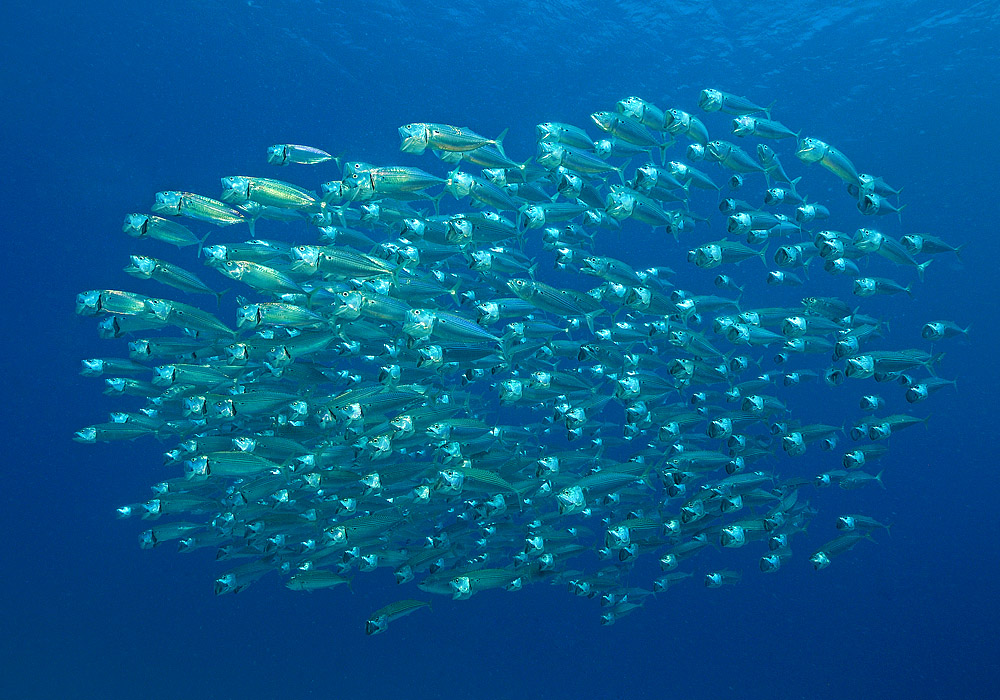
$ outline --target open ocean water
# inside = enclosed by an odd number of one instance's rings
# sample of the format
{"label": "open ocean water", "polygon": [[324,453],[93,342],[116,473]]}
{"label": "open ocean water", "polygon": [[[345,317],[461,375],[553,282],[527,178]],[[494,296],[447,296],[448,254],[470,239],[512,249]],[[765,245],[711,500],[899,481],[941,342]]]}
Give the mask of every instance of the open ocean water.
{"label": "open ocean water", "polygon": [[[996,459],[1000,405],[997,211],[1000,5],[994,2],[416,2],[178,1],[169,3],[39,2],[4,4],[0,74],[2,154],[4,448],[0,484],[0,698],[122,698],[212,700],[267,698],[986,698],[998,685],[1000,537]],[[157,440],[89,446],[72,443],[73,431],[99,421],[121,403],[100,394],[101,381],[78,375],[80,358],[122,354],[95,334],[94,321],[73,314],[74,296],[86,289],[143,287],[122,271],[131,251],[162,255],[219,284],[187,251],[145,246],[120,232],[125,213],[148,210],[154,192],[179,188],[218,197],[219,177],[241,172],[284,178],[311,188],[340,174],[334,164],[279,170],[264,163],[267,145],[304,143],[372,162],[414,164],[442,176],[452,168],[432,157],[399,154],[398,126],[417,121],[455,123],[492,137],[510,128],[503,147],[517,161],[534,155],[535,123],[558,120],[595,129],[588,116],[631,94],[704,117],[714,138],[728,138],[728,117],[700,113],[697,95],[710,86],[774,106],[773,116],[794,130],[824,139],[902,191],[903,219],[851,220],[897,235],[926,231],[963,246],[962,257],[939,255],[910,299],[878,298],[864,308],[887,319],[899,347],[921,347],[920,326],[941,318],[972,326],[971,336],[942,342],[939,375],[959,382],[913,410],[931,420],[894,437],[883,464],[885,488],[802,490],[820,511],[782,571],[768,576],[757,571],[757,553],[708,551],[691,568],[699,573],[611,626],[599,625],[597,603],[540,583],[516,593],[490,591],[461,602],[435,595],[433,612],[419,611],[376,637],[363,634],[370,612],[398,597],[429,598],[412,586],[398,594],[388,569],[356,576],[353,585],[310,594],[290,591],[273,575],[237,595],[213,596],[212,582],[224,569],[209,549],[179,556],[173,543],[141,552],[136,539],[146,522],[115,520],[115,507],[148,498],[150,484],[168,477]],[[688,248],[726,233],[717,213],[711,225],[673,239],[643,226],[626,226],[603,250],[639,267],[660,263],[678,270],[677,286],[714,294],[713,273],[686,263]],[[866,513],[893,525],[817,573],[807,561],[842,511]],[[813,183],[809,193],[849,214],[854,209],[841,182],[788,154],[785,168]],[[825,414],[857,420],[858,385],[823,392]],[[849,284],[813,266],[807,289],[851,299]],[[707,591],[699,574],[726,565],[744,571],[740,585]],[[759,305],[794,303],[798,290],[772,290],[754,282],[747,293]],[[762,263],[750,259],[727,273],[762,280]],[[213,230],[209,243],[244,240],[246,228]],[[814,448],[789,473],[813,475]],[[284,227],[261,221],[257,235],[281,238]],[[900,282],[916,282],[911,270],[899,270]],[[538,256],[548,275],[552,253]],[[725,181],[718,165],[700,166]]]}

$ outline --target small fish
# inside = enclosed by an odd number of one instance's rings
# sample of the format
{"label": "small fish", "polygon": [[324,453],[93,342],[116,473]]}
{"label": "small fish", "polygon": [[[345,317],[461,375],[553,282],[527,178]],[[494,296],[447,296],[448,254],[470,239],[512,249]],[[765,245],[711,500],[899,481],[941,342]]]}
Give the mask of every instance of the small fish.
{"label": "small fish", "polygon": [[402,600],[390,604],[374,612],[366,622],[365,631],[368,636],[384,632],[387,628],[389,623],[424,607],[430,608],[430,603],[416,600]]}
{"label": "small fish", "polygon": [[769,115],[771,107],[760,107],[746,98],[734,95],[714,89],[703,89],[700,94],[698,102],[700,108],[707,112],[715,112],[720,111],[735,115],[746,115],[758,113],[764,113]]}
{"label": "small fish", "polygon": [[419,154],[428,148],[444,151],[457,152],[470,151],[484,146],[491,145],[497,148],[503,155],[502,142],[507,130],[494,140],[482,136],[467,128],[435,123],[414,123],[399,127],[402,152]]}
{"label": "small fish", "polygon": [[332,155],[320,149],[307,146],[288,144],[280,144],[267,147],[267,163],[274,165],[283,166],[291,164],[302,164],[311,165],[326,162],[333,159]]}

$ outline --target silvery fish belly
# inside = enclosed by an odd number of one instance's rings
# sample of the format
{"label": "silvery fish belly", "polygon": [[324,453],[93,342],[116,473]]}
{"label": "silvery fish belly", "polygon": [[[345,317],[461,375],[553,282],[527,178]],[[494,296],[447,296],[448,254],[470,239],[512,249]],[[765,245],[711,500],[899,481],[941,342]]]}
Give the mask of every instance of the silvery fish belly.
{"label": "silvery fish belly", "polygon": [[[879,312],[921,302],[921,281],[935,254],[959,253],[962,245],[902,228],[910,214],[898,190],[876,175],[860,174],[844,152],[799,131],[792,113],[772,120],[771,107],[713,88],[688,97],[687,104],[657,104],[631,95],[578,123],[545,122],[517,127],[536,135],[535,156],[503,152],[503,131],[496,139],[457,125],[415,121],[398,129],[403,163],[341,162],[319,147],[277,143],[267,149],[267,162],[293,177],[331,159],[341,166],[340,179],[298,184],[261,176],[224,176],[219,199],[179,190],[156,193],[151,213],[129,213],[122,227],[136,250],[121,247],[136,289],[88,289],[75,302],[122,354],[83,360],[82,376],[98,378],[105,395],[129,397],[127,406],[73,433],[84,444],[151,439],[163,444],[170,478],[154,486],[154,497],[118,508],[118,516],[156,520],[138,536],[142,549],[177,543],[181,551],[213,547],[222,569],[214,572],[216,594],[235,593],[257,583],[272,595],[340,596],[389,567],[402,590],[395,600],[359,620],[370,636],[394,624],[418,624],[433,595],[443,604],[524,591],[545,582],[594,600],[595,615],[603,625],[664,602],[651,594],[699,580],[711,591],[795,567],[867,566],[875,540],[887,542],[881,491],[908,477],[894,460],[898,444],[931,438],[905,428],[928,421],[926,408],[954,385],[945,352],[949,343],[970,341],[969,319],[923,319],[920,334],[897,331]],[[231,237],[201,248],[212,227],[248,222],[252,240]],[[836,487],[870,514],[829,509],[819,491]],[[630,236],[658,241],[640,251],[630,250]],[[729,129],[746,148],[708,135]],[[861,405],[840,395],[864,383]],[[720,184],[729,181],[733,196],[719,201]],[[745,572],[741,549],[759,558]],[[831,194],[829,172],[847,184]],[[878,166],[853,149],[866,172]]]}

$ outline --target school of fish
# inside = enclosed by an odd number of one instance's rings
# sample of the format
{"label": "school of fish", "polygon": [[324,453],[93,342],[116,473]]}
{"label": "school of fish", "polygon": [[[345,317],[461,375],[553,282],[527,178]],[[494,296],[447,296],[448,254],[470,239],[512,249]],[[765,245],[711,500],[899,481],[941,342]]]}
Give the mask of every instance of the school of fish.
{"label": "school of fish", "polygon": [[[99,289],[77,295],[77,313],[97,318],[100,337],[127,342],[127,356],[84,359],[82,374],[104,379],[106,394],[124,397],[131,407],[75,433],[83,444],[153,436],[166,444],[166,475],[148,500],[119,507],[118,516],[148,520],[139,542],[146,549],[174,540],[182,553],[210,547],[230,568],[215,579],[216,594],[236,592],[273,573],[295,592],[335,588],[388,568],[406,593],[368,617],[364,631],[374,635],[402,616],[430,606],[420,592],[463,600],[484,591],[550,583],[600,602],[600,622],[610,625],[694,574],[710,589],[737,583],[742,570],[699,567],[698,552],[751,547],[764,573],[786,566],[798,536],[818,515],[809,498],[815,489],[881,487],[891,435],[927,419],[906,410],[954,383],[936,376],[941,342],[969,332],[953,321],[928,320],[920,338],[892,338],[885,320],[862,312],[867,297],[911,293],[934,257],[960,251],[931,233],[892,236],[877,230],[880,215],[902,220],[898,189],[857,169],[844,152],[771,119],[771,109],[736,95],[706,88],[698,100],[703,116],[629,97],[590,117],[589,129],[562,123],[537,124],[537,154],[526,162],[508,159],[502,141],[461,127],[423,122],[400,126],[401,152],[438,155],[442,176],[411,166],[345,161],[317,148],[290,144],[269,147],[266,160],[274,166],[340,166],[341,177],[311,190],[273,177],[223,176],[220,199],[182,191],[158,192],[150,213],[128,214],[123,230],[150,248],[129,257],[125,272],[145,282],[141,292]],[[854,380],[878,381],[880,390],[862,397],[860,419],[804,423],[785,404],[798,387],[829,391]],[[830,540],[804,557],[817,570],[891,525],[871,515],[837,513],[812,525]],[[772,307],[744,297],[742,283],[754,276],[772,286],[806,286],[828,274],[853,280],[853,297],[804,296],[794,305]],[[833,231],[830,207],[807,196],[806,181],[825,189],[839,178],[862,226]],[[648,250],[644,270],[613,256],[637,225],[664,232],[662,250]],[[718,271],[715,294],[677,289],[668,263]],[[239,225],[274,227],[276,238],[243,241],[211,231]],[[163,259],[166,243],[204,256],[204,274]],[[713,118],[743,145],[708,136]]]}

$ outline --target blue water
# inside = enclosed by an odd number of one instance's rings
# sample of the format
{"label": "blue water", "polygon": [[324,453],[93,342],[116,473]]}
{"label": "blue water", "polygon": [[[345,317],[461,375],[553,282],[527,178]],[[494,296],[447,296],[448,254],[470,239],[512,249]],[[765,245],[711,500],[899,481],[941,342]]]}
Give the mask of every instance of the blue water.
{"label": "blue water", "polygon": [[[292,2],[57,3],[40,0],[1,8],[0,95],[3,327],[4,431],[0,485],[0,698],[550,698],[985,698],[997,688],[998,540],[996,457],[999,238],[996,231],[1000,10],[994,2],[604,3]],[[102,419],[116,404],[100,394],[100,382],[78,376],[79,358],[118,353],[96,337],[92,320],[73,315],[73,296],[82,289],[137,287],[121,270],[137,244],[119,231],[124,213],[146,210],[156,190],[181,189],[214,194],[221,175],[268,173],[263,148],[281,142],[312,144],[374,162],[406,162],[445,171],[430,155],[415,163],[398,154],[397,126],[413,121],[447,121],[493,135],[508,127],[507,153],[532,154],[535,122],[587,123],[588,115],[631,93],[697,113],[697,94],[710,85],[776,105],[775,116],[794,129],[826,139],[905,192],[904,224],[885,222],[892,233],[929,232],[966,245],[963,264],[950,255],[934,261],[914,303],[875,305],[892,320],[893,334],[919,347],[919,325],[939,317],[974,324],[972,340],[950,342],[939,373],[960,383],[928,401],[932,421],[894,438],[885,476],[886,488],[818,496],[825,529],[841,503],[892,522],[892,533],[814,573],[803,550],[779,575],[759,576],[750,557],[742,584],[716,592],[685,583],[612,627],[599,627],[595,604],[544,585],[457,602],[444,598],[374,638],[363,635],[364,617],[396,594],[385,570],[350,591],[294,594],[272,576],[237,596],[214,597],[211,582],[221,569],[206,551],[180,557],[170,546],[140,552],[137,521],[116,522],[114,507],[143,498],[162,477],[162,446],[149,439],[130,444],[83,446],[69,441],[74,430]],[[622,238],[620,257],[684,268],[683,246],[637,231]],[[311,186],[337,175],[332,168],[319,176],[300,169],[294,179]],[[843,399],[844,419],[857,415],[855,392]]]}

